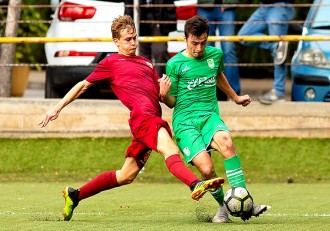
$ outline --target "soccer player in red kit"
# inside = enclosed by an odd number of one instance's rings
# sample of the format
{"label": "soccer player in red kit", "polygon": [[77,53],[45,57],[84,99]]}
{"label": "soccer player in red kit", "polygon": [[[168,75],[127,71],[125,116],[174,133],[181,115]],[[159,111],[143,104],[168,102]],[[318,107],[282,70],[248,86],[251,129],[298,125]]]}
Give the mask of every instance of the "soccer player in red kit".
{"label": "soccer player in red kit", "polygon": [[69,221],[73,215],[73,211],[80,201],[106,190],[132,183],[148,159],[152,150],[154,150],[164,156],[165,162],[167,167],[171,173],[190,188],[192,199],[199,200],[208,191],[213,191],[218,189],[224,181],[222,178],[216,178],[205,181],[200,181],[184,164],[179,155],[179,150],[172,139],[172,135],[171,130],[167,122],[161,119],[161,107],[158,100],[166,95],[170,88],[171,84],[170,80],[165,75],[160,79],[151,62],[151,61],[141,56],[136,56],[137,42],[137,36],[134,22],[130,16],[120,16],[114,20],[111,29],[114,42],[118,48],[118,54],[111,54],[99,63],[92,73],[84,80],[78,83],[64,96],[62,100],[47,112],[39,124],[41,127],[45,127],[49,122],[57,118],[64,107],[76,99],[90,87],[99,81],[107,80],[111,88],[118,98],[130,111],[129,125],[133,136],[131,145],[127,148],[125,162],[120,170],[107,171],[97,176],[78,189],[67,187],[63,188],[63,196],[65,199],[65,206],[63,212],[64,220]]}

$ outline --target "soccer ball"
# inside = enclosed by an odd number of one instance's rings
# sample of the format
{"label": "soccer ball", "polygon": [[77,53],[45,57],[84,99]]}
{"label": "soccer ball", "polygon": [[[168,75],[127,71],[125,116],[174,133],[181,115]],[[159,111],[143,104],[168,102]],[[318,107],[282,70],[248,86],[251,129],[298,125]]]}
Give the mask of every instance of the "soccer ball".
{"label": "soccer ball", "polygon": [[242,187],[236,187],[229,189],[226,193],[224,197],[224,203],[229,214],[236,217],[240,217],[245,214],[251,211],[251,210],[253,206],[253,199],[251,195],[248,190]]}

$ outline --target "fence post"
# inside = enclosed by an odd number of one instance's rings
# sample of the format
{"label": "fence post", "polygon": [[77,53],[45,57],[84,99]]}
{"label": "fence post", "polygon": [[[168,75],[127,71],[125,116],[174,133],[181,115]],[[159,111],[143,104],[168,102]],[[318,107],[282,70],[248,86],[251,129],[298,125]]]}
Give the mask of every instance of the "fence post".
{"label": "fence post", "polygon": [[[0,80],[0,97],[11,97],[11,79],[12,67],[4,65],[14,63],[15,57],[16,46],[15,42],[10,44],[2,44],[1,55],[0,57],[1,61],[0,71],[1,75]],[[6,22],[5,37],[16,37],[18,30],[18,20],[20,19],[21,5],[21,0],[9,0],[8,10]]]}

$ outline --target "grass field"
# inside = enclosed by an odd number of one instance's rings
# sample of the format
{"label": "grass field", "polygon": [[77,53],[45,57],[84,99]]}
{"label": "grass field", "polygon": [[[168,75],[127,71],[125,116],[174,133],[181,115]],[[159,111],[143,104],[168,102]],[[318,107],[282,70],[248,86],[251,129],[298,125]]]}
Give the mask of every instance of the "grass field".
{"label": "grass field", "polygon": [[[83,201],[76,209],[72,220],[68,222],[60,221],[63,202],[61,195],[62,183],[0,183],[0,230],[115,230],[142,230],[209,230],[279,230],[283,231],[290,230],[329,230],[330,224],[329,194],[330,190],[330,184],[251,184],[250,188],[256,202],[270,204],[273,208],[258,218],[254,217],[245,223],[238,218],[232,217],[233,224],[213,224],[207,221],[209,217],[213,216],[217,209],[215,202],[208,194],[199,202],[191,201],[189,191],[184,185],[175,183],[167,184],[147,183],[149,184],[138,183],[104,192]],[[82,183],[74,182],[72,186],[77,187]],[[199,214],[199,220],[196,215],[197,210]],[[225,184],[225,189],[229,188]]]}
{"label": "grass field", "polygon": [[[139,175],[133,184],[98,194],[81,202],[70,222],[61,222],[61,213],[63,205],[61,190],[64,186],[80,187],[83,183],[102,172],[120,168],[124,160],[124,154],[131,140],[127,138],[108,139],[104,138],[56,139],[0,139],[0,230],[151,230],[232,230],[330,230],[330,206],[329,201],[330,183],[330,139],[304,139],[236,137],[234,143],[241,159],[248,186],[256,203],[267,203],[273,208],[258,218],[253,218],[245,223],[238,218],[232,218],[233,224],[213,224],[208,222],[217,210],[216,204],[209,194],[199,202],[191,201],[189,190],[169,173],[165,166],[163,159],[159,154],[153,153],[150,158],[143,173]],[[218,174],[224,177],[223,160],[219,155],[212,153]],[[196,168],[190,168],[199,175]],[[225,183],[225,191],[230,187]]]}
{"label": "grass field", "polygon": [[[0,182],[11,181],[44,182],[59,181],[66,182],[73,179],[77,181],[84,181],[104,171],[121,168],[124,161],[124,154],[131,141],[129,138],[82,138],[78,139],[0,139]],[[330,139],[310,139],[276,138],[235,137],[234,142],[242,163],[246,178],[249,183],[284,183],[289,178],[298,183],[311,182],[330,182]],[[139,180],[154,182],[179,182],[168,171],[164,163],[163,157],[157,153],[152,153],[146,165],[147,172],[139,177]],[[220,176],[224,176],[223,158],[217,153],[212,153],[217,172]],[[196,168],[190,168],[197,173]]]}

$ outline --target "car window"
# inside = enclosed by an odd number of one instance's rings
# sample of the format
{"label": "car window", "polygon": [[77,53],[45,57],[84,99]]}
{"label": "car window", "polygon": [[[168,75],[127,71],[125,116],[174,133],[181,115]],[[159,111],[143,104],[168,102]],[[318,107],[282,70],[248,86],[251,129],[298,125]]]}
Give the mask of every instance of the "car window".
{"label": "car window", "polygon": [[330,19],[329,15],[330,9],[330,0],[323,0],[319,6],[317,6],[318,8],[315,14],[315,16],[311,27],[315,29],[325,29],[329,28],[330,30]]}

